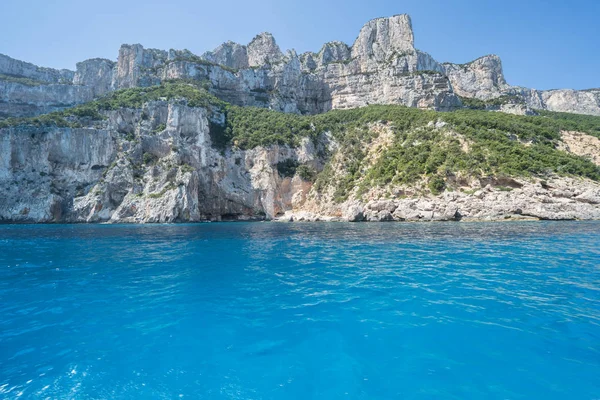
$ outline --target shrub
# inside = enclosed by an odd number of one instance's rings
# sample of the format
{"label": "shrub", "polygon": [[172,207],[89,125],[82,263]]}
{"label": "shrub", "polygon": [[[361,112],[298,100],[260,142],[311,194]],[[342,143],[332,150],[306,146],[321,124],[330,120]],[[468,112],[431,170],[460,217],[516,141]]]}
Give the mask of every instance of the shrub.
{"label": "shrub", "polygon": [[0,80],[9,82],[22,84],[28,86],[38,86],[48,84],[50,83],[46,82],[45,82],[29,78],[3,74],[0,74]]}
{"label": "shrub", "polygon": [[434,175],[436,176],[431,177],[428,183],[428,186],[431,192],[435,195],[439,194],[444,191],[444,190],[446,186],[444,178],[438,175]]}
{"label": "shrub", "polygon": [[305,164],[302,164],[297,167],[296,172],[296,173],[299,177],[305,181],[313,181],[316,175],[316,171],[312,168]]}
{"label": "shrub", "polygon": [[166,129],[166,125],[163,123],[161,123],[153,129],[154,134],[155,133],[158,133],[164,131]]}
{"label": "shrub", "polygon": [[157,158],[157,157],[150,153],[144,152],[143,155],[143,163],[149,165],[147,164],[152,164],[156,162]]}
{"label": "shrub", "polygon": [[277,163],[277,170],[280,176],[283,177],[292,177],[294,176],[299,165],[299,164],[296,160],[290,159]]}

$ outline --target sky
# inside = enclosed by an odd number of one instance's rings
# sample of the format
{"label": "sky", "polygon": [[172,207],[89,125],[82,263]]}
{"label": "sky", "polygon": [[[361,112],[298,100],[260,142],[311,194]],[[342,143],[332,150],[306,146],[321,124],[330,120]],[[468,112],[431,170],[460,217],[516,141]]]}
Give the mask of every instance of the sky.
{"label": "sky", "polygon": [[566,88],[583,89],[600,87],[600,0],[451,0],[304,0],[300,1],[248,0],[207,1],[199,0],[105,0],[101,1],[69,0],[0,0],[0,53],[45,67],[74,69],[78,61],[98,57],[116,60],[121,43],[139,43],[148,48],[171,49],[188,49],[199,55],[228,40],[246,44],[257,34],[264,31],[271,32],[283,51],[293,48],[299,53],[306,51],[318,51],[325,42],[337,39],[352,45],[364,23],[373,18],[406,13],[412,17],[416,47],[429,53],[440,62],[464,63],[487,54],[498,54],[503,62],[505,76],[509,84],[541,89]]}

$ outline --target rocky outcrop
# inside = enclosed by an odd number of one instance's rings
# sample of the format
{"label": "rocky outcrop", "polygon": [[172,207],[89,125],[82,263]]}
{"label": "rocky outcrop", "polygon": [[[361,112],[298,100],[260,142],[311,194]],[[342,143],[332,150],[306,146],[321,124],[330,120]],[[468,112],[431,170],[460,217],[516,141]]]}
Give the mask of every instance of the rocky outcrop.
{"label": "rocky outcrop", "polygon": [[485,100],[498,97],[505,93],[510,88],[504,77],[501,61],[499,57],[495,55],[488,55],[466,64],[457,64],[445,63],[443,66],[445,73],[449,78],[456,93],[460,96]]}
{"label": "rocky outcrop", "polygon": [[[338,181],[330,181],[318,189],[311,178],[281,166],[291,164],[319,174],[327,164],[333,176],[343,177],[346,173],[339,161],[346,159],[346,152],[330,133],[324,132],[313,139],[303,138],[298,146],[274,145],[243,150],[236,147],[216,148],[213,143],[214,127],[224,122],[224,115],[217,109],[189,107],[184,100],[147,102],[139,109],[125,108],[104,112],[105,120],[92,122],[81,119],[82,128],[19,126],[0,129],[0,222],[128,222],[132,223],[272,219],[283,221],[435,221],[529,219],[600,219],[600,183],[583,178],[551,176],[542,180],[536,178],[486,177],[467,176],[455,179],[452,187],[436,196],[420,183],[409,186],[370,187],[366,192],[360,192],[361,176],[354,184],[348,197],[341,202],[335,197]],[[395,132],[387,123],[369,124],[369,142],[359,145],[364,152],[365,168],[375,163],[394,144]],[[576,132],[563,132],[559,150],[590,157],[597,163],[598,138]],[[458,141],[466,152],[472,144],[441,121],[433,121],[424,128],[427,132],[440,131]]]}
{"label": "rocky outcrop", "polygon": [[282,161],[293,160],[316,168],[321,165],[313,141],[306,140],[297,148],[278,146],[248,150],[230,149],[224,152],[212,146],[209,128],[209,119],[218,120],[223,117],[201,108],[191,108],[181,102],[148,102],[141,110],[124,109],[108,112],[102,127],[81,129],[16,127],[0,130],[0,189],[4,195],[0,197],[0,221],[27,222],[164,222],[233,219],[271,219],[303,201],[302,192],[308,193],[311,185],[297,176],[280,176],[276,166]]}
{"label": "rocky outcrop", "polygon": [[595,164],[600,166],[600,139],[596,137],[580,132],[569,131],[563,131],[561,134],[561,140],[559,143],[558,148],[569,153],[587,158]]}
{"label": "rocky outcrop", "polygon": [[[314,66],[307,69],[313,70],[317,68],[317,65],[322,66],[332,63],[342,63],[351,59],[351,48],[347,44],[340,42],[336,41],[334,42],[330,42],[325,44],[316,56],[316,60],[314,60]],[[305,53],[308,55],[309,53]]]}
{"label": "rocky outcrop", "polygon": [[[4,83],[0,101],[0,117],[36,115],[82,103],[116,89],[155,85],[167,79],[192,79],[205,82],[217,96],[233,104],[266,107],[287,112],[315,114],[338,108],[351,108],[374,104],[396,104],[447,111],[462,106],[458,96],[488,100],[508,95],[518,98],[528,108],[600,115],[600,90],[579,91],[571,90],[540,91],[510,86],[505,80],[500,59],[492,54],[466,64],[440,64],[430,55],[415,48],[411,18],[407,15],[398,15],[387,18],[378,18],[365,23],[352,47],[340,42],[326,43],[318,53],[310,52],[298,55],[293,51],[282,52],[271,33],[260,33],[246,46],[229,41],[199,57],[188,51],[146,49],[138,44],[121,46],[116,63],[100,59],[87,60],[77,64],[77,71],[47,69],[0,55],[0,83],[3,76],[27,78],[40,82],[39,88],[32,89],[22,82]],[[84,88],[68,89],[51,85],[76,85]]]}
{"label": "rocky outcrop", "polygon": [[91,59],[76,64],[78,65],[73,79],[73,84],[89,87],[92,89],[92,93],[94,97],[100,96],[105,94],[112,90],[112,84],[113,70],[115,63],[109,60],[103,59]]}
{"label": "rocky outcrop", "polygon": [[38,67],[32,64],[13,59],[0,53],[0,117],[20,117],[37,115],[59,110],[93,100],[95,96],[104,94],[112,89],[110,85],[114,63],[108,60],[97,59],[85,61],[77,64],[77,71],[59,70]]}
{"label": "rocky outcrop", "polygon": [[88,86],[84,86],[67,84],[46,84],[28,85],[0,79],[0,118],[5,117],[23,117],[47,113],[59,110],[79,104],[91,101],[94,97],[94,89]]}
{"label": "rocky outcrop", "polygon": [[489,55],[466,64],[453,64],[449,63],[443,64],[444,70],[449,79],[456,94],[463,97],[484,100],[488,100],[506,96],[512,97],[511,102],[517,101],[528,108],[562,112],[596,115],[600,115],[600,89],[578,90],[567,89],[547,90],[538,90],[508,85],[504,77],[501,61],[497,55]]}
{"label": "rocky outcrop", "polygon": [[39,67],[33,64],[18,60],[12,58],[3,54],[0,54],[0,74],[17,77],[22,77],[48,84],[67,83],[72,83],[74,72],[65,69],[61,70]]}
{"label": "rocky outcrop", "polygon": [[68,214],[72,208],[73,198],[95,185],[102,177],[103,172],[115,158],[117,151],[109,131],[96,129],[66,129],[57,128],[49,129],[26,127],[16,127],[0,130],[0,187],[3,194],[0,198],[0,220],[45,222],[69,220]]}
{"label": "rocky outcrop", "polygon": [[508,187],[495,182],[486,184],[484,180],[461,191],[445,192],[439,196],[427,195],[402,199],[375,199],[362,202],[353,200],[338,205],[334,204],[319,205],[315,208],[288,211],[278,219],[284,221],[325,221],[374,222],[397,221],[419,222],[438,221],[494,221],[535,219],[540,220],[585,220],[600,219],[600,184],[587,180],[568,178],[555,178],[548,181],[528,180],[512,180],[513,187]]}
{"label": "rocky outcrop", "polygon": [[580,91],[568,89],[556,90],[539,91],[542,102],[542,108],[553,111],[585,114],[596,115],[600,115],[600,89],[593,89]]}
{"label": "rocky outcrop", "polygon": [[249,67],[247,47],[230,41],[221,45],[211,52],[207,52],[202,55],[202,58],[213,63],[235,69],[244,69]]}
{"label": "rocky outcrop", "polygon": [[273,36],[269,33],[264,32],[258,35],[251,41],[247,47],[248,61],[248,65],[251,67],[258,67],[266,65],[278,63],[282,61],[283,55]]}
{"label": "rocky outcrop", "polygon": [[362,60],[363,71],[369,71],[377,69],[380,64],[392,61],[394,59],[405,54],[414,52],[414,37],[411,20],[408,15],[399,15],[388,18],[380,18],[369,21],[361,30],[352,48],[352,57]]}

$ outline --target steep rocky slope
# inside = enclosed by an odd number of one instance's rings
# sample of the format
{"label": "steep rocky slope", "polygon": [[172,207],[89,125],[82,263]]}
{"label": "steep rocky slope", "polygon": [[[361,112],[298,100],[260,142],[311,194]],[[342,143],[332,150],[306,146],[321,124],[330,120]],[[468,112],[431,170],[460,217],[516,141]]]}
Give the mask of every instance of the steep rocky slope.
{"label": "steep rocky slope", "polygon": [[507,84],[499,57],[486,56],[464,65],[442,64],[415,48],[410,17],[402,15],[368,21],[352,46],[339,42],[326,43],[318,53],[282,52],[271,34],[260,33],[247,46],[229,42],[199,57],[187,51],[145,49],[140,45],[122,45],[116,62],[98,58],[78,63],[76,71],[45,69],[0,54],[0,222],[162,222],[271,219],[294,220],[409,221],[491,219],[600,219],[600,116],[600,90],[577,91],[571,90],[536,91]]}
{"label": "steep rocky slope", "polygon": [[259,34],[247,45],[228,42],[199,57],[188,51],[146,49],[138,44],[121,46],[116,62],[103,59],[87,60],[77,64],[76,71],[58,70],[38,67],[0,54],[0,117],[37,115],[87,102],[108,92],[124,88],[153,86],[170,79],[187,79],[201,82],[219,98],[236,105],[265,107],[280,111],[305,114],[315,114],[334,109],[346,109],[375,104],[395,104],[446,111],[462,107],[460,97],[484,100],[506,98],[510,112],[527,112],[522,106],[530,108],[600,115],[600,90],[579,91],[569,90],[540,91],[510,86],[505,81],[500,60],[497,56],[486,56],[465,65],[440,64],[428,54],[415,48],[411,20],[406,14],[376,19],[365,24],[352,46],[339,42],[326,43],[318,53],[307,52],[299,55],[293,50],[283,53],[270,33]]}
{"label": "steep rocky slope", "polygon": [[538,90],[508,85],[505,79],[500,58],[494,55],[488,55],[480,58],[469,63],[460,65],[447,63],[443,65],[445,72],[449,79],[456,94],[463,97],[484,100],[488,100],[506,98],[505,104],[522,104],[532,109],[595,115],[600,115],[600,89],[592,89],[579,91],[570,89]]}
{"label": "steep rocky slope", "polygon": [[11,118],[0,123],[0,220],[6,222],[161,222],[252,219],[384,221],[388,220],[549,219],[600,219],[600,170],[595,156],[574,145],[580,137],[595,145],[600,135],[600,118],[555,113],[529,117],[482,111],[460,111],[444,113],[393,106],[374,106],[307,116],[226,104],[203,89],[185,82],[170,82],[158,86],[120,90],[100,100],[61,112],[28,119]]}

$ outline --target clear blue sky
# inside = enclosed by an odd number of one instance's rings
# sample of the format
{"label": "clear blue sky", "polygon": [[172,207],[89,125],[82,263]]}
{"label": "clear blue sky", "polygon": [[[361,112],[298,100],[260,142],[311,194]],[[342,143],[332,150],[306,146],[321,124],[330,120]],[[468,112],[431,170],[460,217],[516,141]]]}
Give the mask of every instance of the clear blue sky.
{"label": "clear blue sky", "polygon": [[77,0],[1,0],[0,53],[48,67],[74,69],[76,62],[89,58],[100,57],[116,60],[120,43],[142,43],[145,47],[189,49],[198,55],[229,39],[246,45],[258,32],[267,31],[273,33],[282,50],[293,48],[299,52],[316,51],[327,41],[339,40],[352,44],[363,24],[371,18],[407,13],[412,17],[417,47],[431,54],[439,61],[462,63],[490,53],[498,54],[502,58],[508,83],[541,89],[600,87],[600,0],[495,0],[364,0],[313,0],[291,1],[255,0],[200,1],[196,0],[107,0],[92,2]]}

